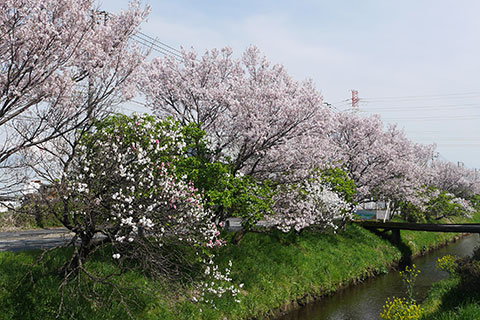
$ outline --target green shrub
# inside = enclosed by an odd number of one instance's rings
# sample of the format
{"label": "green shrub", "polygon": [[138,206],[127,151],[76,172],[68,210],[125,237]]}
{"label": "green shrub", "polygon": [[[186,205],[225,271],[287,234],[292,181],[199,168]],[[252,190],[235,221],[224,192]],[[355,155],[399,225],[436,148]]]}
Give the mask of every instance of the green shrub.
{"label": "green shrub", "polygon": [[353,180],[349,178],[347,172],[339,168],[328,168],[330,169],[321,170],[320,177],[331,190],[341,195],[344,200],[349,203],[354,204],[354,197],[356,193],[356,186]]}
{"label": "green shrub", "polygon": [[461,280],[460,285],[466,290],[477,290],[480,286],[480,261],[469,259],[467,259],[460,262],[455,270],[458,275],[459,275]]}

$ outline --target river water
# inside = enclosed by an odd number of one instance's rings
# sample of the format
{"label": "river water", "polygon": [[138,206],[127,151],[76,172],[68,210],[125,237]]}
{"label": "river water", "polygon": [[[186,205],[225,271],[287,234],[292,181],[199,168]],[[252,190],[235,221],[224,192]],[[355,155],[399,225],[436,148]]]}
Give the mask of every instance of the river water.
{"label": "river water", "polygon": [[[279,320],[362,320],[379,319],[379,315],[387,298],[392,296],[401,297],[405,296],[405,290],[399,272],[393,271],[389,273],[348,288],[331,296],[323,298],[317,302],[309,304],[284,316],[277,319]],[[460,257],[468,256],[472,253],[474,248],[480,245],[480,236],[476,234],[461,239],[443,248],[434,251],[424,256],[414,259],[413,262],[420,271],[414,289],[416,302],[422,302],[425,298],[433,283],[443,279],[449,275],[447,273],[435,268],[437,258],[441,257],[448,254]]]}

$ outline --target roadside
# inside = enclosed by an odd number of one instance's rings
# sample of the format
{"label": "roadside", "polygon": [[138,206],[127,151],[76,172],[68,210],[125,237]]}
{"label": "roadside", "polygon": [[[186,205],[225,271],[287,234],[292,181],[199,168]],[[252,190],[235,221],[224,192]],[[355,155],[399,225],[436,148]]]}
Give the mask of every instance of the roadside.
{"label": "roadside", "polygon": [[68,230],[64,228],[55,228],[53,229],[27,230],[8,232],[0,232],[0,251],[13,251],[13,252],[25,250],[44,249],[65,245],[72,239],[73,233],[68,232]]}
{"label": "roadside", "polygon": [[[67,244],[73,236],[73,233],[69,232],[66,228],[51,228],[47,229],[23,229],[12,231],[0,232],[0,251],[10,251],[15,252],[25,250],[46,249]],[[231,232],[235,232],[242,229],[241,222],[242,220],[238,218],[228,218],[226,225],[225,230]],[[256,224],[259,227],[265,227],[266,223],[262,221]]]}

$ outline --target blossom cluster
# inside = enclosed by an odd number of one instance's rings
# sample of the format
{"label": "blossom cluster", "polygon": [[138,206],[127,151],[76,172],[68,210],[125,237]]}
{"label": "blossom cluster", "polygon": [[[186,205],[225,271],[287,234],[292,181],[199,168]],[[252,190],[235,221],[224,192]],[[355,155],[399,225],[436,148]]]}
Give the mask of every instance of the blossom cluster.
{"label": "blossom cluster", "polygon": [[266,217],[268,223],[282,231],[287,232],[293,229],[297,232],[310,226],[317,226],[322,228],[329,227],[336,229],[338,224],[352,217],[352,206],[337,193],[333,191],[319,176],[314,176],[299,183],[279,187],[278,191],[274,197],[274,214],[270,215]]}
{"label": "blossom cluster", "polygon": [[243,287],[243,283],[236,285],[232,283],[231,273],[232,263],[230,260],[227,267],[223,271],[213,262],[214,255],[212,255],[209,260],[204,260],[205,269],[204,274],[205,279],[198,284],[199,297],[193,297],[193,301],[203,302],[209,304],[215,308],[215,302],[216,298],[220,298],[223,296],[228,295],[233,298],[234,301],[238,303],[240,302],[238,295]]}
{"label": "blossom cluster", "polygon": [[476,212],[476,211],[472,206],[468,200],[462,198],[456,197],[455,197],[449,201],[454,205],[458,205],[462,210],[462,214],[467,217],[471,217],[472,214]]}

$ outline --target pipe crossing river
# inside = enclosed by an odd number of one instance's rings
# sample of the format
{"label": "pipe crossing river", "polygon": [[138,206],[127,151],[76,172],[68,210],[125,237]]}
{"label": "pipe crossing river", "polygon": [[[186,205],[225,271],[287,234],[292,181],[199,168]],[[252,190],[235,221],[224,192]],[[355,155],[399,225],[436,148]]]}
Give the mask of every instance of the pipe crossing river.
{"label": "pipe crossing river", "polygon": [[[331,296],[323,298],[317,302],[305,306],[279,318],[276,320],[363,320],[378,319],[386,299],[393,296],[400,297],[405,296],[405,290],[399,272],[393,271],[387,274],[382,275],[374,279],[370,279],[361,284],[347,288]],[[417,268],[421,271],[417,278],[414,289],[416,302],[422,302],[425,298],[433,283],[443,279],[449,275],[446,272],[436,269],[436,262],[438,258],[448,254],[460,257],[464,257],[473,253],[474,248],[480,245],[480,239],[478,233],[461,239],[456,242],[418,258],[413,261]]]}

